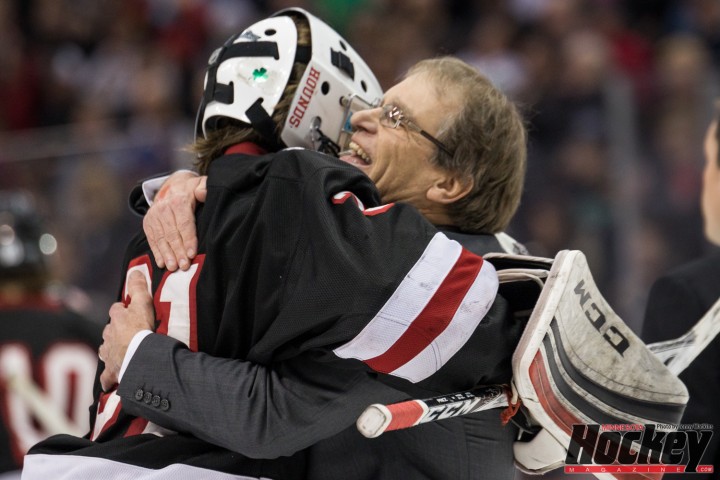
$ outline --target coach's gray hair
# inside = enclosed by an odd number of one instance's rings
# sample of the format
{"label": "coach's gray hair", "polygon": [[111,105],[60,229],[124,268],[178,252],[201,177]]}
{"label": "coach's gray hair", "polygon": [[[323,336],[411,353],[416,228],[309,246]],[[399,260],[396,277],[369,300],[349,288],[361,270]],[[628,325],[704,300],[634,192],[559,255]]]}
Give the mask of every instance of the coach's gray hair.
{"label": "coach's gray hair", "polygon": [[520,204],[526,168],[527,135],[523,120],[516,106],[484,76],[471,66],[454,57],[442,57],[419,62],[408,71],[407,75],[426,75],[439,99],[450,94],[461,108],[456,114],[450,115],[442,125],[437,136],[454,153],[452,157],[439,149],[431,160],[433,164],[473,181],[473,188],[465,197],[449,205],[449,214],[455,225],[465,231],[473,233],[496,233],[505,230]]}

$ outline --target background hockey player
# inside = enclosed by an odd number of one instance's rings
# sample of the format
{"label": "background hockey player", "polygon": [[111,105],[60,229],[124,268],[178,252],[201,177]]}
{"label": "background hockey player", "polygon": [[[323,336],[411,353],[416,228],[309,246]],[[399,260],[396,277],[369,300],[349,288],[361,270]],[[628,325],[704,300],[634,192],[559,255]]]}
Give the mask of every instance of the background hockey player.
{"label": "background hockey player", "polygon": [[16,471],[19,479],[23,456],[32,445],[52,434],[65,433],[85,434],[88,430],[87,411],[92,402],[92,385],[95,374],[96,350],[100,343],[102,327],[71,310],[49,291],[51,276],[48,258],[54,247],[54,239],[46,230],[29,194],[15,190],[0,191],[0,474]]}

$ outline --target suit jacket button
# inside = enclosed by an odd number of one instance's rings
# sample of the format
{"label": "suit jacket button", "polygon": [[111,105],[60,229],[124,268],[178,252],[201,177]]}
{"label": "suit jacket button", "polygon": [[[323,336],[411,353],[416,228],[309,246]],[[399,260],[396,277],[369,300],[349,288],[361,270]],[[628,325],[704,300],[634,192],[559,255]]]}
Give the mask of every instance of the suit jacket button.
{"label": "suit jacket button", "polygon": [[159,395],[155,395],[152,397],[151,404],[152,406],[156,408],[160,406],[161,402],[160,396]]}
{"label": "suit jacket button", "polygon": [[139,401],[143,399],[144,393],[144,392],[142,389],[138,388],[135,393],[134,396],[135,400]]}
{"label": "suit jacket button", "polygon": [[152,399],[152,393],[146,391],[144,395],[143,400],[146,404],[150,404]]}
{"label": "suit jacket button", "polygon": [[170,408],[170,402],[166,399],[162,399],[160,402],[160,409],[163,411],[168,411]]}

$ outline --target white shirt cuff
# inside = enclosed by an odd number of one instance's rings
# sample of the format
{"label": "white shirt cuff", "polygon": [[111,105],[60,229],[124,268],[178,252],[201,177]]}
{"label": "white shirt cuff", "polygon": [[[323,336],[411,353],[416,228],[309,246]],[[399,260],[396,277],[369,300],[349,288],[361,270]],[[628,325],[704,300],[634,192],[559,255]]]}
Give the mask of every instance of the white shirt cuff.
{"label": "white shirt cuff", "polygon": [[[167,175],[143,181],[141,187],[145,198],[149,206],[152,206],[156,195],[170,175]],[[180,169],[180,171],[190,172],[197,175],[197,172],[187,169]]]}
{"label": "white shirt cuff", "polygon": [[140,344],[145,337],[153,333],[151,330],[142,330],[136,333],[129,344],[120,369],[118,376],[118,383],[120,383],[129,363]]}
{"label": "white shirt cuff", "polygon": [[167,174],[166,176],[154,178],[142,182],[142,189],[143,193],[148,205],[152,206],[155,197],[162,185],[169,177]]}

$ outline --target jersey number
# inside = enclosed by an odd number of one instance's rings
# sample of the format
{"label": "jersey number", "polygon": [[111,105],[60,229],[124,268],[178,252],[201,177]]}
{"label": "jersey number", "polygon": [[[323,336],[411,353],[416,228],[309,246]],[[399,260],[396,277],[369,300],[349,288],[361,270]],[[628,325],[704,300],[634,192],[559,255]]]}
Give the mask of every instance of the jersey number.
{"label": "jersey number", "polygon": [[[192,350],[197,352],[197,315],[196,296],[197,282],[203,266],[205,255],[198,255],[193,261],[189,269],[185,271],[165,272],[154,295],[154,303],[157,322],[156,333],[167,335],[182,342]],[[120,398],[114,391],[106,395],[100,402],[93,432],[92,439],[96,439],[116,421],[121,407]],[[126,286],[124,290],[125,303],[133,301],[127,294],[127,279],[132,271],[138,270],[144,275],[149,287],[152,279],[152,265],[148,256],[144,255],[130,262],[126,277]],[[161,428],[140,418],[135,418],[127,431],[126,435],[155,432],[162,433]]]}
{"label": "jersey number", "polygon": [[[52,434],[65,433],[84,435],[88,429],[87,408],[92,404],[92,386],[95,376],[97,356],[93,349],[82,343],[64,343],[58,342],[47,349],[41,358],[34,362],[28,346],[21,343],[8,343],[0,346],[0,392],[2,399],[0,406],[4,423],[8,430],[13,455],[17,464],[21,464],[22,457],[32,445]],[[37,374],[43,390],[34,382],[33,371]]]}

